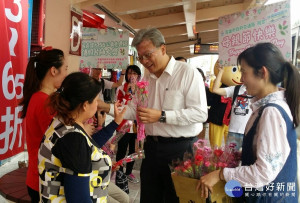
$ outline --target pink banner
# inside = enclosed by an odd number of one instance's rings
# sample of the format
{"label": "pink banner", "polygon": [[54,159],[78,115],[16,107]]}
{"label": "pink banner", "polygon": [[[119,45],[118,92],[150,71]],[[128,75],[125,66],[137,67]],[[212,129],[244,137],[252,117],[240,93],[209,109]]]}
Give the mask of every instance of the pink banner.
{"label": "pink banner", "polygon": [[24,75],[28,58],[28,1],[0,0],[0,19],[2,19],[0,25],[0,45],[1,49],[0,68],[0,76],[1,84],[0,99],[1,103],[0,112],[0,160],[5,159],[21,152],[24,150],[24,135],[25,129],[23,124],[22,126],[23,121],[20,117],[20,113],[22,109],[18,104],[23,95],[23,89]]}
{"label": "pink banner", "polygon": [[252,9],[237,13],[225,16],[219,18],[219,61],[222,66],[232,66],[236,65],[238,55],[247,48],[261,42],[270,42],[276,45],[282,52],[285,58],[290,61],[292,57],[291,31],[290,20],[290,1],[279,3]]}

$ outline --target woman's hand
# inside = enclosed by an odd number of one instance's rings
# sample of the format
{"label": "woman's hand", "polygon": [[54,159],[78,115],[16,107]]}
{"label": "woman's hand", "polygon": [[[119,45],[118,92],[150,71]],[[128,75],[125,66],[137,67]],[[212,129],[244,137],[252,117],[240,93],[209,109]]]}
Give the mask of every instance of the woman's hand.
{"label": "woman's hand", "polygon": [[[112,171],[116,171],[119,170],[120,166],[115,166],[117,167],[112,167]],[[114,166],[117,162],[116,161],[112,161],[112,166]]]}
{"label": "woman's hand", "polygon": [[206,198],[207,198],[210,190],[211,194],[213,191],[213,186],[220,180],[219,176],[220,170],[216,170],[206,175],[201,177],[196,188],[196,190],[201,190],[201,197]]}
{"label": "woman's hand", "polygon": [[103,125],[103,124],[105,121],[106,117],[106,113],[103,111],[97,111],[97,116],[98,120],[97,123],[98,121],[97,125],[98,127]]}
{"label": "woman's hand", "polygon": [[[130,83],[129,82],[126,94],[130,94],[134,95],[135,94],[135,90],[136,84]],[[129,91],[130,90],[132,91]]]}
{"label": "woman's hand", "polygon": [[119,111],[119,108],[122,107],[122,103],[121,105],[119,101],[117,101],[116,103],[115,101],[114,108],[114,120],[118,125],[122,122],[124,115],[126,111],[126,107],[124,107],[122,111]]}
{"label": "woman's hand", "polygon": [[93,123],[84,123],[84,129],[86,133],[90,136],[92,136],[95,130],[95,127]]}
{"label": "woman's hand", "polygon": [[116,146],[115,144],[110,144],[109,147],[112,152],[115,152]]}

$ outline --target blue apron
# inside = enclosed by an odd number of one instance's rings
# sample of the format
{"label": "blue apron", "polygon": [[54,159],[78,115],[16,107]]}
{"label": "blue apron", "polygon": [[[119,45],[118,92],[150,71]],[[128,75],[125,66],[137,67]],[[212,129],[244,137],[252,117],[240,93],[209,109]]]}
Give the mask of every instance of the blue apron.
{"label": "blue apron", "polygon": [[[256,188],[244,188],[243,201],[248,203],[273,203],[278,202],[293,203],[297,203],[298,196],[297,181],[297,138],[295,129],[293,123],[287,114],[282,107],[276,104],[270,103],[260,108],[259,112],[257,117],[248,133],[244,137],[243,141],[242,154],[242,166],[249,166],[255,163],[256,159],[254,155],[255,153],[253,150],[253,142],[256,131],[257,125],[264,109],[265,108],[271,106],[276,107],[280,112],[286,123],[287,129],[287,137],[289,145],[291,150],[289,155],[282,169],[272,183],[257,190]],[[264,126],[267,127],[272,127],[270,126]]]}

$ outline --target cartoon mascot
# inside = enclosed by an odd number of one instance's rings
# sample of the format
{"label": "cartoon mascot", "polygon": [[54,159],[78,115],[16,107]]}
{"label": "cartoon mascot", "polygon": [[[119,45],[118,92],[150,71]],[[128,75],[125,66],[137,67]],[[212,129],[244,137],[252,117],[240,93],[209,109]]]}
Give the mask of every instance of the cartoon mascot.
{"label": "cartoon mascot", "polygon": [[[209,139],[211,147],[221,147],[223,136],[224,138],[224,143],[226,143],[229,122],[228,115],[230,113],[232,100],[231,98],[225,98],[216,94],[212,93],[212,89],[214,80],[212,80],[210,86],[210,92],[211,93],[207,94],[208,106],[210,106],[208,113],[208,118],[207,122],[209,122]],[[240,85],[241,73],[237,66],[228,66],[224,68],[224,72],[222,76],[220,86],[223,87],[233,86]],[[218,69],[219,65],[218,60],[214,67],[214,74],[217,75],[218,73]]]}

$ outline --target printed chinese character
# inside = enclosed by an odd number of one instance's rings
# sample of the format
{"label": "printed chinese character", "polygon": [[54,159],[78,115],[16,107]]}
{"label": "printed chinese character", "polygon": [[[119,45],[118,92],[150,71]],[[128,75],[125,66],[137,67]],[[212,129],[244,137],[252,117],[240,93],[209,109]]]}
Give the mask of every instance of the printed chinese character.
{"label": "printed chinese character", "polygon": [[263,40],[265,38],[263,36],[264,34],[261,28],[260,27],[257,31],[255,28],[252,35],[255,42]]}
{"label": "printed chinese character", "polygon": [[12,126],[11,125],[11,120],[12,122],[14,118],[14,114],[11,113],[11,107],[6,107],[6,115],[2,115],[1,118],[1,122],[5,123],[5,130],[0,135],[0,140],[3,140],[4,138],[4,144],[3,148],[0,148],[0,154],[5,154],[7,152],[9,145],[9,141],[10,135],[13,131],[14,130]]}
{"label": "printed chinese character", "polygon": [[284,188],[285,186],[283,182],[279,183],[279,181],[276,186],[276,190],[279,191],[284,191]]}
{"label": "printed chinese character", "polygon": [[263,191],[263,187],[259,187],[255,189],[257,190],[255,191],[259,191],[262,192]]}
{"label": "printed chinese character", "polygon": [[287,191],[295,191],[296,190],[295,187],[295,182],[287,182]]}
{"label": "printed chinese character", "polygon": [[270,25],[269,25],[265,27],[264,31],[265,35],[265,39],[271,39],[275,37],[276,37],[276,29],[274,24]]}
{"label": "printed chinese character", "polygon": [[240,39],[240,35],[238,32],[237,34],[233,34],[231,38],[231,45],[232,47],[237,46],[239,46],[241,44]]}
{"label": "printed chinese character", "polygon": [[251,38],[251,31],[246,31],[242,33],[242,43],[244,44],[248,44],[250,42]]}
{"label": "printed chinese character", "polygon": [[274,189],[274,184],[272,181],[270,184],[266,186],[266,191],[273,191]]}
{"label": "printed chinese character", "polygon": [[252,187],[250,186],[245,186],[245,191],[252,191]]}
{"label": "printed chinese character", "polygon": [[228,48],[231,44],[229,36],[225,36],[227,37],[224,37],[222,42],[222,46]]}

